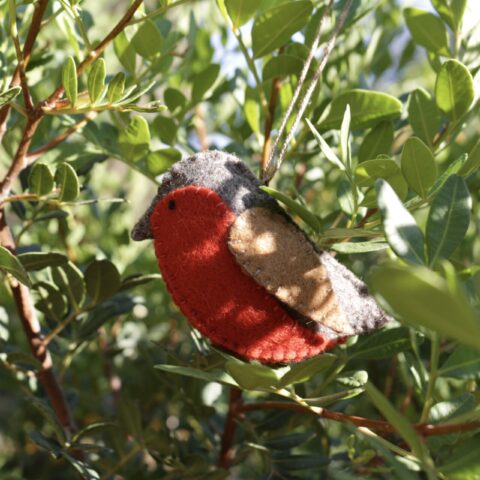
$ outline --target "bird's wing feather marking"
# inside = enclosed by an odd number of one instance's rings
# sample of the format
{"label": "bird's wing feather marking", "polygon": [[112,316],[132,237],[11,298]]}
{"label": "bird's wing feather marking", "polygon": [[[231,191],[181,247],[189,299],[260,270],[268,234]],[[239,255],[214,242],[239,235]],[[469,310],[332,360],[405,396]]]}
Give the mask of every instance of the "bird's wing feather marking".
{"label": "bird's wing feather marking", "polygon": [[282,302],[303,316],[328,327],[339,333],[348,335],[355,333],[342,311],[328,276],[326,268],[322,264],[319,255],[300,230],[281,215],[266,208],[255,207],[246,210],[237,217],[230,230],[228,247],[242,268],[270,293],[274,295]]}

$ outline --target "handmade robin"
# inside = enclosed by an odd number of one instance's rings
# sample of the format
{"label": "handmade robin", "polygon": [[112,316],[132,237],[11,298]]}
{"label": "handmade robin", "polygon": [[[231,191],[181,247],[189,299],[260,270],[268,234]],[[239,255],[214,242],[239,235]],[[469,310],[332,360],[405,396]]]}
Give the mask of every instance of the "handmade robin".
{"label": "handmade robin", "polygon": [[133,229],[131,237],[135,240],[153,239],[159,266],[167,286],[175,302],[192,325],[215,344],[243,358],[270,364],[297,362],[331,348],[348,336],[360,334],[376,329],[385,324],[388,318],[368,293],[366,285],[327,252],[319,250],[316,246],[273,199],[260,189],[261,183],[240,159],[217,150],[196,154],[175,164],[166,174],[151,205]]}

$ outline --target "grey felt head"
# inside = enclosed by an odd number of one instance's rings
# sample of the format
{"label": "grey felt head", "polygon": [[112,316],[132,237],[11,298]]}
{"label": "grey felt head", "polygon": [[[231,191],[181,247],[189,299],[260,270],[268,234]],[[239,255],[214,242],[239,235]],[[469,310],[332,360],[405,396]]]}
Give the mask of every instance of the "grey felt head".
{"label": "grey felt head", "polygon": [[178,162],[164,175],[162,183],[150,206],[132,230],[132,238],[136,241],[153,238],[150,226],[150,217],[153,212],[158,201],[174,190],[191,185],[208,188],[218,193],[234,212],[238,215],[245,210],[254,206],[264,205],[273,208],[278,208],[276,202],[259,188],[261,183],[243,162],[233,155],[219,151],[209,151],[199,153]]}

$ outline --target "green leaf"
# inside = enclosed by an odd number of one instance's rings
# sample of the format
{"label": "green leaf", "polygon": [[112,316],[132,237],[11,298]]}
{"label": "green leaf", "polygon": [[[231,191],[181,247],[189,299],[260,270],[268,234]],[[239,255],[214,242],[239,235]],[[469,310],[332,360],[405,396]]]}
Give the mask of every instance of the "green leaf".
{"label": "green leaf", "polygon": [[189,367],[184,367],[173,365],[168,365],[155,365],[155,369],[161,370],[167,372],[199,379],[209,382],[215,382],[231,386],[238,387],[238,383],[228,374],[220,370],[206,371]]}
{"label": "green leaf", "polygon": [[106,68],[105,62],[103,58],[98,58],[94,63],[91,68],[88,76],[87,85],[89,96],[93,105],[100,98],[105,88]]}
{"label": "green leaf", "polygon": [[480,356],[477,350],[463,345],[457,345],[454,350],[441,366],[438,372],[439,376],[448,377],[467,379],[478,379],[480,376]]}
{"label": "green leaf", "polygon": [[246,88],[245,99],[243,109],[245,118],[248,124],[254,133],[258,135],[260,134],[260,129],[261,111],[260,106],[255,89],[248,87]]}
{"label": "green leaf", "polygon": [[163,275],[159,274],[149,274],[145,275],[141,274],[133,274],[123,279],[121,284],[120,291],[127,290],[134,288],[138,286],[143,285],[150,282],[154,280],[161,279]]}
{"label": "green leaf", "polygon": [[319,126],[323,129],[336,129],[340,128],[343,118],[346,106],[349,105],[351,110],[351,129],[369,127],[383,120],[390,120],[399,117],[402,111],[402,103],[394,97],[384,93],[359,89],[354,89],[343,93],[333,99],[331,103],[326,108],[319,121]]}
{"label": "green leaf", "polygon": [[289,208],[293,213],[297,215],[308,225],[316,231],[320,231],[322,227],[321,222],[315,215],[302,205],[281,192],[269,187],[262,186],[261,189],[277,200],[281,202]]}
{"label": "green leaf", "polygon": [[277,371],[264,365],[262,365],[243,363],[233,360],[226,362],[225,367],[228,372],[235,381],[243,388],[251,390],[273,387],[277,387],[279,383],[279,379]]}
{"label": "green leaf", "polygon": [[57,185],[60,189],[59,197],[58,198],[60,202],[70,202],[75,200],[78,196],[80,192],[79,187],[79,181],[76,172],[70,164],[63,162],[58,165],[55,174],[55,181]]}
{"label": "green leaf", "polygon": [[158,175],[164,172],[170,168],[173,164],[181,159],[181,152],[173,148],[163,148],[149,153],[146,159],[147,167],[150,173],[154,175]]}
{"label": "green leaf", "polygon": [[21,91],[21,87],[17,86],[18,87],[13,87],[5,91],[0,93],[0,107],[10,102],[16,98],[16,96],[18,96]]}
{"label": "green leaf", "polygon": [[125,86],[125,74],[122,72],[118,72],[115,76],[108,84],[107,97],[109,103],[111,104],[121,99],[124,92]]}
{"label": "green leaf", "polygon": [[32,286],[27,272],[21,263],[16,256],[12,254],[9,250],[1,246],[0,247],[0,271],[2,271],[10,274],[23,284],[27,286]]}
{"label": "green leaf", "polygon": [[422,326],[480,350],[480,323],[476,315],[470,307],[468,302],[463,293],[459,290],[452,292],[447,281],[438,274],[425,267],[414,266],[404,267],[393,264],[388,264],[374,270],[371,275],[369,284],[375,292],[381,295],[392,311],[405,322],[415,327]]}
{"label": "green leaf", "polygon": [[360,147],[358,155],[360,162],[376,158],[379,154],[389,154],[394,137],[394,130],[392,122],[388,121],[382,121],[371,130],[365,137]]}
{"label": "green leaf", "polygon": [[357,343],[348,349],[349,359],[376,360],[387,358],[391,358],[396,354],[411,349],[411,342],[409,329],[405,327],[397,327],[386,330],[375,332],[367,336],[360,338]]}
{"label": "green leaf", "polygon": [[145,118],[138,116],[134,116],[129,125],[125,130],[121,131],[118,138],[119,146],[126,160],[135,162],[147,154],[151,138],[148,124]]}
{"label": "green leaf", "polygon": [[439,423],[451,420],[470,412],[476,407],[476,400],[474,394],[466,393],[458,396],[454,397],[449,400],[436,403],[430,411],[428,421],[434,423]]}
{"label": "green leaf", "polygon": [[297,75],[302,70],[303,64],[303,60],[300,58],[292,55],[284,54],[280,54],[269,59],[263,68],[262,77],[263,82],[267,82],[272,80],[275,78],[280,78],[292,75]]}
{"label": "green leaf", "polygon": [[81,272],[73,263],[70,262],[59,267],[53,267],[51,270],[53,281],[62,293],[64,293],[75,307],[79,307],[83,302],[85,295],[85,285],[83,276]]}
{"label": "green leaf", "polygon": [[164,94],[164,101],[171,113],[174,114],[178,113],[176,109],[181,110],[186,106],[187,100],[184,94],[178,89],[169,87],[169,88],[165,89]]}
{"label": "green leaf", "polygon": [[119,290],[121,283],[120,275],[115,265],[108,260],[104,259],[105,260],[95,260],[89,264],[84,274],[86,285],[86,289],[91,298],[93,303],[97,304],[114,295]]}
{"label": "green leaf", "polygon": [[337,199],[342,210],[342,211],[348,215],[353,215],[356,211],[357,208],[355,194],[355,187],[347,180],[341,180],[337,186]]}
{"label": "green leaf", "polygon": [[64,254],[53,252],[34,252],[30,253],[26,253],[20,254],[17,257],[27,271],[37,271],[47,267],[60,266],[68,263],[68,258]]}
{"label": "green leaf", "polygon": [[62,76],[63,86],[67,97],[73,107],[74,107],[77,99],[78,89],[77,74],[76,67],[74,59],[70,55],[67,59],[63,68]]}
{"label": "green leaf", "polygon": [[448,179],[453,175],[461,172],[467,161],[468,155],[464,154],[459,157],[452,162],[447,168],[436,180],[434,184],[431,188],[429,192],[429,198],[433,197],[441,190]]}
{"label": "green leaf", "polygon": [[248,22],[253,16],[259,6],[258,0],[225,0],[225,6],[234,28],[236,29]]}
{"label": "green leaf", "polygon": [[309,359],[297,364],[290,365],[288,371],[280,378],[279,387],[282,388],[292,384],[305,382],[318,373],[322,372],[331,366],[337,358],[336,355],[326,353]]}
{"label": "green leaf", "polygon": [[448,259],[464,238],[470,222],[472,203],[468,188],[462,177],[454,174],[450,176],[436,196],[432,203],[427,221],[426,232],[426,237],[429,262],[430,265],[435,265],[438,260],[443,258]]}
{"label": "green leaf", "polygon": [[467,112],[474,98],[475,93],[474,90],[473,78],[468,69],[460,62],[456,60],[447,60],[441,67],[436,79],[435,90],[436,102],[438,107],[450,120],[454,122],[458,121],[461,116]]}
{"label": "green leaf", "polygon": [[351,159],[350,138],[350,134],[351,114],[350,107],[347,103],[345,110],[341,126],[340,133],[340,143],[342,155],[343,163],[348,166],[348,170],[351,170]]}
{"label": "green leaf", "polygon": [[46,315],[47,318],[51,318],[57,322],[61,322],[62,317],[65,312],[67,306],[64,298],[59,289],[53,284],[45,282],[36,282],[33,287],[41,298],[35,303],[35,307]]}
{"label": "green leaf", "polygon": [[150,61],[154,60],[160,53],[163,42],[163,38],[159,30],[153,22],[149,20],[143,22],[131,41],[132,46],[139,55]]}
{"label": "green leaf", "polygon": [[406,8],[404,11],[405,20],[408,28],[415,42],[430,51],[438,55],[449,56],[448,39],[447,31],[441,19],[435,15],[426,11],[416,8]]}
{"label": "green leaf", "polygon": [[315,437],[315,433],[311,432],[298,432],[279,436],[270,437],[265,441],[264,446],[271,450],[289,450],[298,446],[310,440]]}
{"label": "green leaf", "polygon": [[463,17],[467,4],[467,0],[432,0],[432,4],[436,10],[442,18],[450,27],[454,31],[459,31],[461,26]]}
{"label": "green leaf", "polygon": [[424,264],[424,245],[423,236],[413,217],[404,206],[388,183],[381,179],[376,182],[376,187],[378,198],[378,205],[382,215],[384,229],[387,241],[398,256],[414,264]]}
{"label": "green leaf", "polygon": [[[358,165],[355,171],[355,176],[357,180],[357,186],[362,187],[370,187],[375,185],[375,183],[378,179],[382,179],[388,182],[400,199],[404,199],[407,195],[408,191],[408,187],[399,167],[392,158],[377,158],[379,159],[365,161]],[[371,207],[370,201],[376,192],[372,191],[370,198],[368,193],[363,202],[367,206]]]}
{"label": "green leaf", "polygon": [[264,11],[255,19],[252,29],[252,47],[255,59],[263,56],[286,44],[292,35],[303,28],[307,23],[311,15],[313,8],[311,1],[299,0],[301,1],[289,1]]}
{"label": "green leaf", "polygon": [[154,121],[152,131],[154,135],[157,134],[161,141],[167,145],[171,145],[175,144],[177,133],[178,127],[176,123],[172,118],[159,115]]}
{"label": "green leaf", "polygon": [[401,156],[401,166],[403,175],[411,189],[421,197],[425,199],[431,186],[432,186],[436,178],[437,170],[434,157],[432,152],[418,137],[411,137],[406,142],[403,148]]}
{"label": "green leaf", "polygon": [[49,167],[45,164],[37,162],[32,166],[28,180],[29,190],[38,195],[41,196],[48,194],[53,189],[54,183],[54,179]]}
{"label": "green leaf", "polygon": [[429,146],[432,147],[432,142],[440,127],[441,121],[441,115],[435,103],[428,92],[421,88],[417,88],[411,93],[408,100],[408,108],[409,122],[412,127],[414,134]]}
{"label": "green leaf", "polygon": [[322,152],[329,161],[338,168],[343,171],[345,171],[346,167],[333,151],[317,130],[307,118],[306,122],[313,134]]}
{"label": "green leaf", "polygon": [[220,71],[220,66],[217,64],[210,64],[205,68],[198,73],[192,76],[191,80],[192,84],[192,102],[197,103],[203,99],[205,95],[215,82],[217,78]]}
{"label": "green leaf", "polygon": [[31,354],[26,353],[21,351],[11,351],[7,354],[6,361],[11,364],[17,365],[20,367],[26,368],[29,370],[40,371],[42,368],[42,363],[36,358]]}
{"label": "green leaf", "polygon": [[394,428],[410,447],[415,456],[423,463],[427,460],[428,454],[421,440],[413,427],[409,422],[390,402],[371,382],[368,382],[365,387],[367,393],[370,397],[373,403],[386,419]]}
{"label": "green leaf", "polygon": [[474,480],[479,478],[480,472],[480,436],[478,435],[473,438],[467,439],[456,445],[454,451],[449,453],[446,463],[439,467],[439,470],[450,480]]}
{"label": "green leaf", "polygon": [[124,31],[117,35],[113,43],[115,53],[120,62],[130,73],[134,74],[135,72],[136,56],[135,51],[130,41],[128,40]]}

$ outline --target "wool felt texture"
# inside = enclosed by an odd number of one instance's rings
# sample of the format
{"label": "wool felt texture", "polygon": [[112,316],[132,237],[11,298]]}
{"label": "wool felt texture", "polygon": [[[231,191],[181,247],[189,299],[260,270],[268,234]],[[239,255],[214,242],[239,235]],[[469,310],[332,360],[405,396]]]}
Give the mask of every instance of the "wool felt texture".
{"label": "wool felt texture", "polygon": [[[155,197],[132,231],[133,240],[153,238],[160,268],[174,300],[191,323],[214,343],[247,359],[256,359],[265,363],[281,363],[296,361],[315,355],[341,341],[348,335],[365,333],[380,327],[390,320],[368,293],[366,285],[328,253],[320,250],[273,199],[260,189],[261,183],[241,160],[225,152],[212,151],[196,154],[177,163],[166,173]],[[266,250],[262,252],[261,242],[251,269],[247,264],[251,260],[242,257],[255,239],[257,234],[265,234]],[[249,226],[242,220],[255,218],[248,211],[268,211],[268,228],[252,220]],[[229,251],[228,242],[236,225],[244,252]],[[267,253],[269,241],[279,244],[275,252]],[[176,200],[183,200],[181,214],[175,217],[179,212]],[[303,258],[295,258],[297,248]],[[188,195],[188,202],[181,199]]]}
{"label": "wool felt texture", "polygon": [[303,316],[309,318],[312,323],[316,322],[328,327],[340,334],[351,335],[354,331],[341,309],[326,269],[322,264],[319,256],[310,243],[306,241],[303,233],[284,217],[264,208],[255,207],[247,210],[237,217],[230,230],[228,247],[244,270],[281,301]]}
{"label": "wool felt texture", "polygon": [[188,186],[171,191],[157,203],[151,215],[151,230],[153,235],[156,255],[167,286],[174,300],[191,324],[215,344],[244,358],[271,364],[297,362],[320,353],[336,344],[336,339],[330,339],[308,328],[289,315],[281,303],[250,276],[244,273],[227,246],[230,228],[236,218],[235,213],[217,193],[208,188],[193,186]]}

